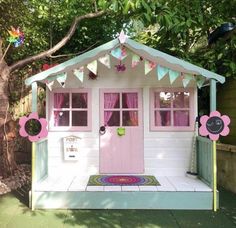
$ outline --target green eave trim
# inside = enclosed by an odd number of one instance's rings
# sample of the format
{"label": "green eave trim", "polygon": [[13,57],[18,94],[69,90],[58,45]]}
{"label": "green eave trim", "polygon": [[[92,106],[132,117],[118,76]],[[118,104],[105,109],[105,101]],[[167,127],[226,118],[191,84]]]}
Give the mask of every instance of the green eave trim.
{"label": "green eave trim", "polygon": [[182,67],[188,71],[191,71],[198,75],[201,75],[205,77],[210,79],[214,79],[220,82],[220,83],[224,83],[225,81],[225,77],[207,70],[185,61],[177,58],[173,56],[167,54],[163,52],[159,51],[155,49],[142,44],[130,39],[127,39],[125,43],[125,47],[126,46],[132,50],[133,50],[139,54],[142,54],[142,52],[146,52],[146,54],[155,58],[159,58],[166,61],[171,64],[178,65]]}
{"label": "green eave trim", "polygon": [[[127,39],[124,44],[125,46],[141,56],[145,53],[147,56],[158,61],[158,58],[167,63],[173,65],[179,66],[187,71],[192,74],[201,75],[209,79],[215,79],[221,83],[225,83],[225,77],[202,68],[195,65],[162,52],[130,39]],[[103,55],[107,52],[113,49],[120,44],[119,40],[117,38],[96,48],[78,56],[56,66],[45,71],[39,73],[25,80],[25,85],[31,85],[33,82],[45,80],[48,76],[52,76],[59,73],[64,72],[74,67],[75,68],[81,65],[86,64],[90,61]]]}
{"label": "green eave trim", "polygon": [[117,39],[115,39],[113,40],[87,52],[71,59],[56,66],[45,71],[39,73],[25,80],[25,84],[27,85],[31,85],[32,83],[36,81],[40,81],[45,79],[50,75],[57,74],[57,73],[66,71],[66,70],[74,65],[78,64],[83,61],[83,62],[92,58],[94,58],[98,57],[104,53],[102,52],[106,52],[112,49],[118,45],[119,45],[119,40]]}

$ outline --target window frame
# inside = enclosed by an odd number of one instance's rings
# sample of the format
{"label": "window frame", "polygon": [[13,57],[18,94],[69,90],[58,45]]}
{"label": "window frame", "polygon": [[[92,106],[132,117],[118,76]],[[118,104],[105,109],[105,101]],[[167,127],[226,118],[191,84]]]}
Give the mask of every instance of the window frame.
{"label": "window frame", "polygon": [[[100,103],[104,107],[100,107],[100,121],[101,125],[104,125],[104,112],[107,111],[118,111],[119,113],[120,118],[119,121],[120,125],[118,126],[108,126],[106,127],[113,128],[123,127],[126,128],[137,128],[141,126],[143,126],[143,113],[142,107],[143,109],[142,102],[142,89],[136,89],[132,88],[130,89],[124,88],[126,89],[101,89],[100,92]],[[122,94],[124,93],[137,93],[138,99],[138,107],[136,108],[123,108],[122,105]],[[104,106],[104,95],[104,94],[108,93],[118,93],[119,95],[119,108],[112,108],[114,109],[106,108]],[[138,125],[130,126],[123,126],[123,112],[126,111],[137,111],[138,115]]]}
{"label": "window frame", "polygon": [[[166,87],[168,88],[151,88],[150,91],[150,109],[149,107],[150,113],[150,131],[193,131],[194,129],[195,115],[194,101],[195,101],[194,97],[195,97],[193,88],[170,88]],[[154,113],[156,109],[154,106],[155,96],[155,92],[168,92],[172,93],[179,92],[188,92],[190,93],[189,100],[189,108],[173,108],[173,100],[171,100],[171,106],[172,107],[168,108],[171,112],[171,121],[173,125],[173,112],[177,110],[189,110],[189,126],[172,126],[174,125],[168,126],[155,126],[155,115]],[[164,111],[167,108],[163,108]],[[162,108],[158,109],[161,110]]]}
{"label": "window frame", "polygon": [[[88,88],[84,89],[66,89],[58,88],[60,89],[55,89],[51,92],[50,93],[49,108],[50,106],[49,115],[49,130],[52,131],[92,131],[92,124],[91,117],[92,113],[91,94],[91,89]],[[54,94],[57,93],[69,93],[69,108],[63,108],[64,111],[69,111],[69,126],[54,126]],[[87,126],[72,126],[72,111],[87,111]],[[87,93],[87,108],[72,108],[72,94],[75,93]]]}

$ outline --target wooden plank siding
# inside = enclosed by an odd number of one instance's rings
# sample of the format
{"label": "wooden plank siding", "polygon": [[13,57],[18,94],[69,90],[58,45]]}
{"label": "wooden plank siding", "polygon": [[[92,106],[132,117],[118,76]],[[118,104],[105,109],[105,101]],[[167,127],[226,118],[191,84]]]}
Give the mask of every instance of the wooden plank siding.
{"label": "wooden plank siding", "polygon": [[39,181],[47,177],[48,173],[48,140],[46,139],[43,140],[36,143],[36,163],[36,181]]}
{"label": "wooden plank siding", "polygon": [[230,127],[230,131],[229,135],[225,137],[221,137],[220,140],[222,143],[236,145],[236,80],[231,78],[227,78],[226,83],[223,85],[218,86],[217,100],[218,102],[218,109],[221,113],[222,115],[224,114],[229,116],[231,120],[231,122],[229,126]]}
{"label": "wooden plank siding", "polygon": [[[56,131],[49,128],[48,141],[48,154],[49,176],[60,175],[60,172],[72,175],[91,175],[99,173],[99,148],[100,150],[99,131],[100,124],[99,122],[100,114],[99,103],[99,93],[101,88],[132,89],[142,88],[143,92],[142,96],[143,104],[143,120],[144,142],[144,154],[145,174],[164,176],[181,176],[185,175],[189,168],[190,159],[192,148],[192,143],[194,132],[190,131],[172,132],[150,131],[150,88],[158,88],[170,87],[169,78],[166,77],[160,81],[157,80],[155,70],[151,71],[147,77],[144,77],[143,66],[144,63],[140,63],[133,71],[129,66],[126,71],[118,75],[101,64],[98,64],[99,79],[95,81],[85,77],[82,85],[77,78],[72,75],[72,72],[68,72],[68,79],[65,86],[66,89],[80,89],[83,85],[83,88],[91,88],[92,108],[92,127],[90,132],[76,131]],[[63,157],[64,148],[62,142],[63,137],[73,135],[80,137],[78,161],[65,161]],[[50,91],[47,90],[47,118],[49,122],[51,117],[48,106],[52,105],[49,101],[49,97]],[[179,77],[172,85],[172,87],[182,88],[182,82]],[[121,61],[127,66],[131,65],[131,55]],[[194,90],[194,107],[197,106],[197,90]],[[116,58],[111,58],[111,66],[118,64]],[[189,87],[194,89],[194,83],[190,81]],[[194,116],[198,115],[196,108],[194,110]],[[57,88],[61,85],[55,84],[53,89]],[[85,76],[89,73],[85,71]]]}
{"label": "wooden plank siding", "polygon": [[77,191],[63,192],[48,191],[46,192],[35,192],[36,202],[36,208],[41,209],[69,209],[67,208],[74,209],[174,209],[207,210],[212,210],[212,192],[190,192],[186,191],[174,192],[133,192],[129,191],[125,192],[81,192]]}
{"label": "wooden plank siding", "polygon": [[212,156],[213,155],[212,148],[212,141],[209,139],[205,137],[198,136],[197,139],[197,159],[198,175],[201,180],[205,182],[208,186],[212,187],[213,185],[213,178]]}

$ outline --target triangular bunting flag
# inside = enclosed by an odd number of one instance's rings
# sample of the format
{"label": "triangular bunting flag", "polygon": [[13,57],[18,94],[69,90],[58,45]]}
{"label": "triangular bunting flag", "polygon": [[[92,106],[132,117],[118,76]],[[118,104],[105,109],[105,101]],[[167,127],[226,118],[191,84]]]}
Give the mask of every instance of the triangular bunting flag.
{"label": "triangular bunting flag", "polygon": [[57,76],[57,80],[63,88],[64,86],[65,88],[65,82],[67,77],[67,73],[63,73],[58,75]]}
{"label": "triangular bunting flag", "polygon": [[87,64],[87,68],[92,72],[95,74],[97,74],[97,60],[92,61],[91,63]]}
{"label": "triangular bunting flag", "polygon": [[141,61],[140,56],[139,56],[135,54],[133,54],[132,57],[132,62],[131,67],[133,68],[138,65],[140,61]]}
{"label": "triangular bunting flag", "polygon": [[111,68],[110,61],[110,57],[107,53],[106,55],[101,57],[98,59],[99,61],[100,62],[110,69]]}
{"label": "triangular bunting flag", "polygon": [[52,87],[54,83],[54,81],[46,81],[46,84],[49,90],[52,91]]}
{"label": "triangular bunting flag", "polygon": [[156,67],[156,63],[153,62],[148,60],[145,60],[145,75],[149,73],[150,71]]}
{"label": "triangular bunting flag", "polygon": [[176,79],[177,79],[180,74],[179,72],[169,69],[169,77],[171,85]]}
{"label": "triangular bunting flag", "polygon": [[202,87],[205,81],[205,77],[204,77],[200,75],[199,75],[195,77],[196,82],[199,89]]}
{"label": "triangular bunting flag", "polygon": [[193,78],[193,76],[189,74],[184,74],[183,77],[182,82],[185,89],[187,86]]}
{"label": "triangular bunting flag", "polygon": [[168,73],[169,69],[165,67],[163,67],[159,65],[158,64],[157,71],[157,76],[158,80],[160,80]]}
{"label": "triangular bunting flag", "polygon": [[74,71],[73,72],[76,77],[82,82],[83,82],[84,78],[84,67],[83,66],[78,69],[74,69]]}
{"label": "triangular bunting flag", "polygon": [[120,60],[123,60],[127,55],[127,51],[125,47],[123,45],[122,47],[118,47],[112,50],[111,53],[112,56]]}

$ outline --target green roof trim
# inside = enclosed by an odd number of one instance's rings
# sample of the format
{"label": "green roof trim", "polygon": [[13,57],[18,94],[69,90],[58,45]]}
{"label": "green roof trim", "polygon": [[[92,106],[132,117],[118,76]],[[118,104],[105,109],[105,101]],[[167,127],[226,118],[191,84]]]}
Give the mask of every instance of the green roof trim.
{"label": "green roof trim", "polygon": [[56,66],[44,71],[37,74],[25,80],[25,84],[27,85],[31,85],[32,83],[36,81],[40,81],[46,79],[48,76],[56,74],[60,72],[64,72],[65,71],[69,68],[74,65],[74,66],[82,62],[85,62],[90,59],[102,56],[103,52],[105,52],[109,51],[115,47],[120,44],[118,39],[115,39],[95,48],[91,50],[62,63]]}
{"label": "green roof trim", "polygon": [[[141,56],[146,55],[144,56],[151,59],[149,60],[153,60],[158,63],[158,61],[171,65],[174,65],[179,68],[185,69],[186,73],[201,75],[204,77],[211,79],[215,79],[221,83],[225,83],[225,77],[190,63],[155,49],[142,44],[130,39],[126,39],[125,43],[122,44],[134,52]],[[25,84],[30,85],[36,81],[41,81],[45,79],[49,76],[54,76],[55,74],[62,73],[71,68],[76,68],[83,65],[88,63],[96,58],[100,57],[113,49],[119,45],[120,43],[118,38],[115,39],[100,46],[71,59],[60,64],[45,71],[39,73],[25,80]]]}
{"label": "green roof trim", "polygon": [[196,73],[194,74],[198,74],[203,76],[207,78],[211,78],[223,83],[225,82],[225,77],[197,66],[188,62],[175,57],[147,46],[130,39],[127,39],[126,42],[125,46],[132,49],[137,53],[141,54],[141,52],[146,52],[146,54],[155,58],[163,59],[164,60],[171,64],[178,65],[182,67],[188,71],[192,71]]}

